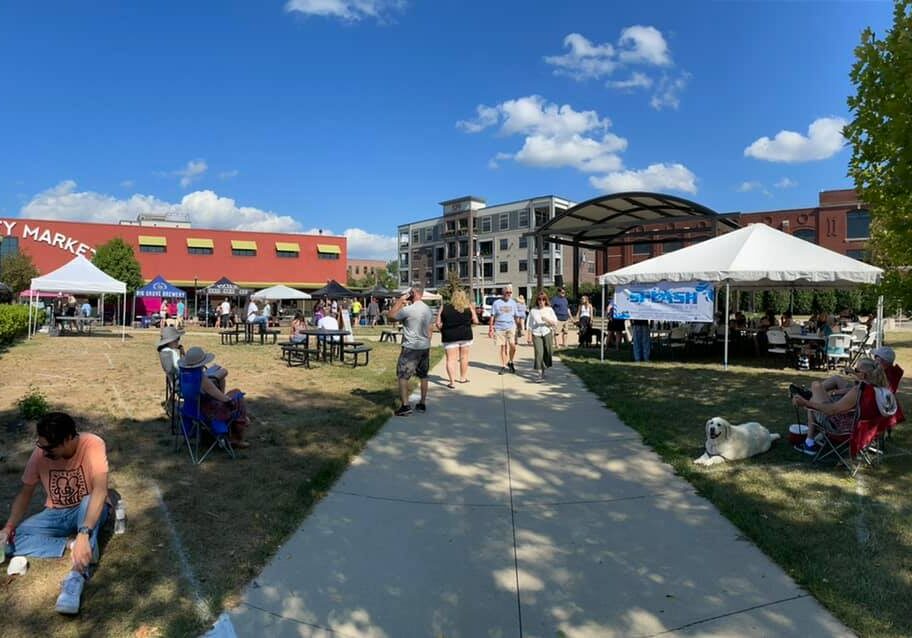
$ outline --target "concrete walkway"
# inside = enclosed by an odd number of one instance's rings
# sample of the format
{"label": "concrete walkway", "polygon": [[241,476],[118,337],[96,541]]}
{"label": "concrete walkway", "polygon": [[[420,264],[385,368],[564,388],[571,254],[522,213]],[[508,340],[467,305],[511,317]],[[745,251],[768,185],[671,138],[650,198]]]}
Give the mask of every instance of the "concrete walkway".
{"label": "concrete walkway", "polygon": [[229,614],[237,636],[408,638],[726,636],[843,636],[852,634],[797,585],[653,453],[559,362],[542,385],[532,382],[531,347],[519,347],[516,375],[500,375],[494,347],[484,332],[477,332],[469,383],[448,390],[442,361],[432,372],[428,413],[390,421],[242,596],[242,604]]}

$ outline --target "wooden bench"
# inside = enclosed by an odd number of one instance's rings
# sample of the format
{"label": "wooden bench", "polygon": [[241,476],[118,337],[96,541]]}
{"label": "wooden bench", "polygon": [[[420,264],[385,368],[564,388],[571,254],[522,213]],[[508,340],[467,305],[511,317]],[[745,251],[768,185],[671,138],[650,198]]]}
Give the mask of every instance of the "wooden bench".
{"label": "wooden bench", "polygon": [[[369,354],[372,349],[372,347],[359,342],[352,342],[348,343],[345,343],[342,348],[342,362],[351,364],[353,368],[359,366],[359,355],[364,354],[365,356],[364,362],[360,365],[367,366],[369,363]],[[344,358],[345,354],[353,356],[350,362],[346,362]]]}
{"label": "wooden bench", "polygon": [[310,359],[311,351],[305,341],[298,343],[284,343],[281,345],[282,357],[287,363],[288,367],[302,366],[310,368]]}
{"label": "wooden bench", "polygon": [[267,329],[259,333],[261,345],[265,344],[266,337],[270,335],[272,336],[272,343],[276,345],[280,330],[278,329]]}
{"label": "wooden bench", "polygon": [[382,342],[386,341],[390,341],[394,343],[398,343],[398,338],[402,335],[401,331],[397,330],[382,330],[379,341]]}

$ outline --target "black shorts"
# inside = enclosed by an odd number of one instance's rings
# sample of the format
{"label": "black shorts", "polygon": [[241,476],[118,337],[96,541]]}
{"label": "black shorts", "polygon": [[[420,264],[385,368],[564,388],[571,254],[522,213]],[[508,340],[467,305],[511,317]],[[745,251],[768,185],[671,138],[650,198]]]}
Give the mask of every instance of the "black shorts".
{"label": "black shorts", "polygon": [[406,348],[402,348],[397,364],[397,378],[406,380],[416,375],[419,379],[427,379],[429,370],[429,349],[417,350]]}

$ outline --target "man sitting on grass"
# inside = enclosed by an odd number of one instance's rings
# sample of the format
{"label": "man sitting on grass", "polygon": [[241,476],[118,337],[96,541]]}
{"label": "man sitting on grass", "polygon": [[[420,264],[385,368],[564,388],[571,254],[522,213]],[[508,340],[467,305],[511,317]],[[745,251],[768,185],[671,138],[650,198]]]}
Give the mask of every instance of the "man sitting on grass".
{"label": "man sitting on grass", "polygon": [[[50,558],[62,557],[67,547],[71,548],[72,568],[63,581],[55,609],[61,614],[78,614],[83,587],[92,574],[92,567],[98,560],[98,533],[109,512],[107,479],[108,469],[105,443],[99,436],[89,433],[78,433],[73,418],[62,412],[50,412],[37,422],[36,447],[28,461],[22,479],[23,486],[14,500],[9,518],[0,535],[0,542],[7,541],[11,555]],[[43,486],[46,496],[45,509],[22,522],[39,480]],[[68,542],[69,537],[75,534],[75,541]]]}

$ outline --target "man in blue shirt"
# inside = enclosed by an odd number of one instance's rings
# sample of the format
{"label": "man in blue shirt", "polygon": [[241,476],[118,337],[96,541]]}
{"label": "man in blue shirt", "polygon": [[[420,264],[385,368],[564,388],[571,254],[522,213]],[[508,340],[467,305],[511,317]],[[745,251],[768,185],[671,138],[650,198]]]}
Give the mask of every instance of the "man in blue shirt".
{"label": "man in blue shirt", "polygon": [[502,297],[492,303],[489,327],[489,337],[496,338],[496,342],[499,347],[501,364],[502,364],[499,374],[504,374],[508,369],[515,374],[514,358],[516,350],[515,340],[516,322],[518,307],[516,303],[512,298],[512,287],[503,287],[502,292]]}
{"label": "man in blue shirt", "polygon": [[553,310],[558,321],[558,325],[555,330],[556,338],[556,346],[562,348],[566,347],[566,340],[568,329],[568,323],[570,319],[570,314],[569,305],[565,289],[561,287],[562,288],[558,288],[557,295],[552,298],[550,303]]}
{"label": "man in blue shirt", "polygon": [[80,313],[82,317],[90,317],[92,313],[92,309],[90,304],[89,304],[88,300],[84,300],[84,301],[80,308]]}

